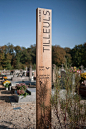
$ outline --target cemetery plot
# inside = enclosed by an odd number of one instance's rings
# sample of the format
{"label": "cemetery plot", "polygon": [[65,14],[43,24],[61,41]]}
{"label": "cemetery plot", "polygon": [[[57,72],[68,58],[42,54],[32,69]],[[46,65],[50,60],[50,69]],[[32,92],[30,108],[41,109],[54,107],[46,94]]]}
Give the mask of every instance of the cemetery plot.
{"label": "cemetery plot", "polygon": [[[15,90],[14,99],[17,100],[15,101],[19,103],[22,102],[36,102],[36,97],[37,96],[33,95],[33,93],[32,91],[32,95],[27,95],[26,97],[22,96],[19,96],[16,92]],[[26,92],[30,94],[30,91],[28,91]]]}

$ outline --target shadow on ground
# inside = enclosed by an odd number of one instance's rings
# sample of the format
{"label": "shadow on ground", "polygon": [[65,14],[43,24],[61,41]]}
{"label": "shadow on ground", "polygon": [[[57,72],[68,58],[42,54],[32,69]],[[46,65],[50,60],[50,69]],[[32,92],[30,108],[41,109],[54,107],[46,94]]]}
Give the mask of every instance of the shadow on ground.
{"label": "shadow on ground", "polygon": [[[0,129],[15,129],[13,128],[9,128],[8,126],[2,125],[0,125]],[[12,122],[4,121],[2,121],[4,125],[4,122],[5,123],[10,125],[15,126]],[[16,127],[16,129],[17,129],[17,128]]]}
{"label": "shadow on ground", "polygon": [[0,90],[5,90],[5,88],[0,88]]}
{"label": "shadow on ground", "polygon": [[11,94],[11,91],[1,91],[1,94]]}
{"label": "shadow on ground", "polygon": [[[20,125],[17,125],[17,128],[16,125],[11,122],[6,121],[2,121],[3,123],[4,124],[4,123],[9,124],[8,126],[5,125],[0,125],[0,129],[16,129],[21,129]],[[36,129],[32,126],[34,125],[29,125],[31,126],[27,125],[27,126],[23,128],[26,129],[28,128],[29,129]],[[12,125],[14,127],[10,128],[12,127],[9,128],[9,125]]]}
{"label": "shadow on ground", "polygon": [[[8,127],[3,125],[0,125],[0,129],[9,129]],[[10,129],[14,129],[15,128],[10,128]]]}
{"label": "shadow on ground", "polygon": [[0,100],[4,100],[6,102],[10,103],[9,96],[0,96]]}

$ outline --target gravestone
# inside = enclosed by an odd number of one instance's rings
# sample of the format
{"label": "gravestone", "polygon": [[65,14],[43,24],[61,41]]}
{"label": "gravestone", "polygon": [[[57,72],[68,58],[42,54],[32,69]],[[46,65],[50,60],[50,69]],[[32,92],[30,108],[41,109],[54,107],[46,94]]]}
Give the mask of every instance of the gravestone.
{"label": "gravestone", "polygon": [[62,63],[61,72],[61,77],[64,78],[66,77],[66,73],[64,69],[64,68]]}
{"label": "gravestone", "polygon": [[27,68],[26,66],[26,70],[27,72]]}
{"label": "gravestone", "polygon": [[[46,9],[38,8],[36,14],[36,129],[46,129],[46,128],[50,129],[51,127],[50,122],[51,124],[51,108],[50,104],[51,94],[51,82],[52,76],[51,71],[52,73],[52,68],[51,61],[52,63],[51,52],[51,26],[51,15],[52,11],[48,9]],[[45,116],[48,121],[42,118]],[[46,109],[45,109],[41,106],[44,106],[48,108]]]}
{"label": "gravestone", "polygon": [[6,75],[8,80],[11,80],[13,77],[13,75]]}
{"label": "gravestone", "polygon": [[66,72],[65,71],[61,71],[61,77],[64,78],[66,77]]}
{"label": "gravestone", "polygon": [[32,79],[32,66],[30,64],[29,74],[30,82]]}
{"label": "gravestone", "polygon": [[75,74],[73,74],[72,83],[74,86],[75,84]]}
{"label": "gravestone", "polygon": [[61,69],[60,67],[58,72],[59,76],[61,76]]}
{"label": "gravestone", "polygon": [[18,82],[16,81],[22,81],[22,78],[20,77],[15,77],[15,75],[12,79],[12,81]]}
{"label": "gravestone", "polygon": [[4,68],[4,72],[5,74],[5,70]]}
{"label": "gravestone", "polygon": [[53,64],[52,71],[52,82],[54,83],[56,79],[56,66],[57,65]]}
{"label": "gravestone", "polygon": [[64,71],[64,68],[62,63],[61,71]]}
{"label": "gravestone", "polygon": [[83,65],[81,65],[81,73],[84,73]]}
{"label": "gravestone", "polygon": [[25,77],[27,73],[27,68],[26,66]]}
{"label": "gravestone", "polygon": [[22,81],[29,81],[29,77],[25,76],[21,77],[22,79]]}
{"label": "gravestone", "polygon": [[34,80],[36,80],[36,70],[34,70]]}

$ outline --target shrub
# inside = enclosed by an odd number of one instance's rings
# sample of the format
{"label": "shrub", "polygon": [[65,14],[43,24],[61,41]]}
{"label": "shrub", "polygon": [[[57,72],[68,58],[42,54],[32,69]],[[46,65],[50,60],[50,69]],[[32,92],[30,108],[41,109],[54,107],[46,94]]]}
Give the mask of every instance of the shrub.
{"label": "shrub", "polygon": [[[83,126],[81,125],[85,125],[86,119],[86,103],[82,102],[81,98],[79,94],[80,80],[79,74],[77,73],[75,74],[74,72],[76,71],[71,71],[71,68],[66,68],[66,76],[60,79],[58,75],[58,72],[56,72],[56,79],[54,84],[54,88],[55,94],[52,96],[51,101],[52,106],[54,110],[54,112],[59,122],[60,127],[63,128],[67,129],[68,128],[73,129],[78,128]],[[65,93],[63,99],[61,96],[61,92],[60,92],[63,88],[64,87],[65,89]],[[73,77],[75,78],[75,79],[73,84]],[[64,83],[62,85],[61,79]],[[58,71],[58,68],[55,70]],[[54,128],[56,129],[58,127]]]}

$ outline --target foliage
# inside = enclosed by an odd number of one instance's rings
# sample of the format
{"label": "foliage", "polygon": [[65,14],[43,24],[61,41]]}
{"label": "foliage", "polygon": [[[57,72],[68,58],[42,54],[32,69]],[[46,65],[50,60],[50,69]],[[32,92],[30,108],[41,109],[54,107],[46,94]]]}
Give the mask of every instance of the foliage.
{"label": "foliage", "polygon": [[[86,103],[82,101],[80,96],[79,94],[80,78],[78,73],[74,74],[74,72],[71,72],[70,74],[71,68],[66,68],[66,76],[61,78],[60,79],[57,71],[56,74],[56,79],[54,85],[54,90],[55,94],[53,96],[52,94],[51,103],[54,110],[54,112],[58,120],[60,127],[60,128],[64,129],[62,128],[68,129],[66,128],[73,129],[77,128],[82,127],[83,124],[83,127],[86,121]],[[73,79],[76,81],[74,82],[76,83],[73,83]],[[62,91],[63,91],[65,92],[62,93]],[[58,71],[58,69],[55,70]],[[75,79],[73,77],[75,76]],[[63,93],[63,97],[62,96]]]}
{"label": "foliage", "polygon": [[7,89],[10,85],[10,83],[7,83],[4,85]]}
{"label": "foliage", "polygon": [[0,64],[0,70],[3,70],[3,68]]}
{"label": "foliage", "polygon": [[21,84],[17,84],[16,87],[17,92],[19,95],[23,95],[26,96],[27,95],[25,91],[26,91],[27,87],[25,83],[19,83]]}
{"label": "foliage", "polygon": [[81,73],[80,83],[81,82],[83,81],[86,80],[86,71],[85,73]]}
{"label": "foliage", "polygon": [[64,49],[59,46],[55,45],[56,46],[52,46],[52,60],[53,64],[56,64],[57,66],[61,66],[61,64],[65,63],[65,57],[66,53]]}
{"label": "foliage", "polygon": [[26,96],[31,94],[30,92],[30,94],[26,92],[22,91],[24,90],[18,91],[17,89],[17,92],[19,96],[22,96],[26,97]]}
{"label": "foliage", "polygon": [[66,47],[64,49],[66,53],[65,57],[66,59],[66,63],[68,66],[72,63],[71,50],[70,48]]}
{"label": "foliage", "polygon": [[70,72],[75,73],[77,72],[77,70],[75,66],[70,68]]}
{"label": "foliage", "polygon": [[3,82],[3,84],[5,87],[9,87],[11,84],[11,82],[7,80]]}
{"label": "foliage", "polygon": [[36,68],[36,64],[33,64],[32,69],[35,70]]}
{"label": "foliage", "polygon": [[27,87],[25,83],[19,83],[21,84],[17,84],[16,87],[17,90],[26,90],[27,88]]}
{"label": "foliage", "polygon": [[[26,65],[28,68],[31,64],[35,69],[36,59],[36,45],[31,45],[30,48],[28,48],[17,46],[13,46],[12,44],[8,43],[9,44],[0,47],[0,67],[1,71],[3,69],[13,70],[11,69],[25,69]],[[57,66],[61,66],[61,64],[67,63],[67,65],[70,65],[72,62],[72,66],[76,66],[78,67],[82,65],[85,67],[86,67],[86,61],[85,63],[86,55],[86,43],[78,45],[77,45],[72,49],[71,49],[67,47],[63,48],[57,45],[53,46],[52,47],[52,64],[56,64]]]}
{"label": "foliage", "polygon": [[6,67],[7,70],[11,70],[12,68],[11,64],[9,62]]}
{"label": "foliage", "polygon": [[85,42],[82,46],[82,44],[78,45],[74,45],[76,46],[71,50],[72,61],[73,65],[74,67],[74,65],[78,67],[82,65],[84,65],[85,68],[86,66],[86,61],[85,63],[86,55],[86,44]]}

